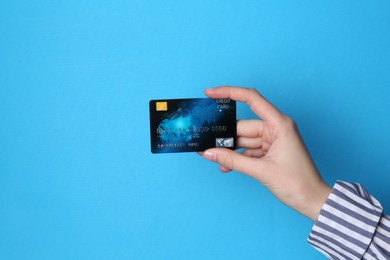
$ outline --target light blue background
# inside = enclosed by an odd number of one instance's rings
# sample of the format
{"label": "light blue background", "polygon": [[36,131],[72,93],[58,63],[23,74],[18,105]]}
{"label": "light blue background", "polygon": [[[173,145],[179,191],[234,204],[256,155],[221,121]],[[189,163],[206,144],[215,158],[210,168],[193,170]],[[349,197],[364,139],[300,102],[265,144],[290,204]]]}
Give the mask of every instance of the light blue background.
{"label": "light blue background", "polygon": [[[150,154],[148,100],[155,98],[203,97],[203,88],[224,84],[254,87],[296,121],[318,167],[327,182],[332,185],[338,179],[360,182],[389,209],[390,205],[390,130],[390,1],[252,1],[248,0],[232,1],[173,1],[0,1],[0,259],[324,259],[306,241],[312,223],[273,198],[267,190],[255,181],[236,172],[225,175],[219,173],[216,166],[193,153],[154,155]],[[254,115],[244,106],[239,106],[238,118],[250,118]]]}

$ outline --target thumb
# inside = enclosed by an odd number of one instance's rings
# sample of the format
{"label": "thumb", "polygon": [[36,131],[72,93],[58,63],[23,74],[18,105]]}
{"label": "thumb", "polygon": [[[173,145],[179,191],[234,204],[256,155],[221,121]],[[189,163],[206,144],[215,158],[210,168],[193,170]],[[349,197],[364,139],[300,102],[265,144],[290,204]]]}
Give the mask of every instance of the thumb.
{"label": "thumb", "polygon": [[213,148],[207,150],[203,152],[203,157],[208,160],[213,161],[227,168],[241,172],[246,174],[252,177],[256,177],[255,176],[262,164],[261,160],[256,160],[256,158],[252,158],[239,153],[229,149],[223,148]]}

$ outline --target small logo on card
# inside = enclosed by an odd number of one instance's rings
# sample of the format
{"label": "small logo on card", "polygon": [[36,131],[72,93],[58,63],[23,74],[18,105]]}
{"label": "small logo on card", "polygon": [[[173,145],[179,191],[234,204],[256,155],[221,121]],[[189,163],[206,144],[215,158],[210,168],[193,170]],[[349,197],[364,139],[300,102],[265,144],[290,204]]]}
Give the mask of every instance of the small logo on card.
{"label": "small logo on card", "polygon": [[234,145],[234,138],[230,137],[231,138],[216,138],[216,144],[215,144],[217,148],[228,147],[233,147]]}

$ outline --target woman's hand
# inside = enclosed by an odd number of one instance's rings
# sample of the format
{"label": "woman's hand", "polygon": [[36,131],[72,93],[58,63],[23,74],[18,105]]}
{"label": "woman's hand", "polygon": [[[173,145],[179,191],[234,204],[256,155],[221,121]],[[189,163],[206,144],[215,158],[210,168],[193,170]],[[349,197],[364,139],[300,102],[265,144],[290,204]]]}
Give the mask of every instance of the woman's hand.
{"label": "woman's hand", "polygon": [[264,98],[254,89],[250,89],[238,87],[224,86],[205,90],[205,94],[211,98],[228,98],[241,102],[245,102],[261,120],[241,120],[237,121],[238,148],[246,148],[242,154],[225,148],[213,148],[200,153],[205,159],[213,161],[221,165],[219,169],[223,172],[235,170],[248,175],[258,180],[266,187],[283,203],[314,221],[318,218],[319,212],[330,193],[331,189],[321,178],[301,138],[294,122],[287,116],[282,113]]}

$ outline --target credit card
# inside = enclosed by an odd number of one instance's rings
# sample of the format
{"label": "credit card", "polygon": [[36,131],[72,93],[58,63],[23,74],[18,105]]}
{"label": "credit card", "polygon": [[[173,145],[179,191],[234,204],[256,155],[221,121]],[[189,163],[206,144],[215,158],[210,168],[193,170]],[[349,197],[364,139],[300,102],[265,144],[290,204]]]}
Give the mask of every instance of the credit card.
{"label": "credit card", "polygon": [[203,151],[210,148],[221,147],[232,149],[236,149],[236,101],[229,99],[192,98],[190,99],[176,99],[154,100],[149,101],[150,119],[151,153],[166,153]]}

